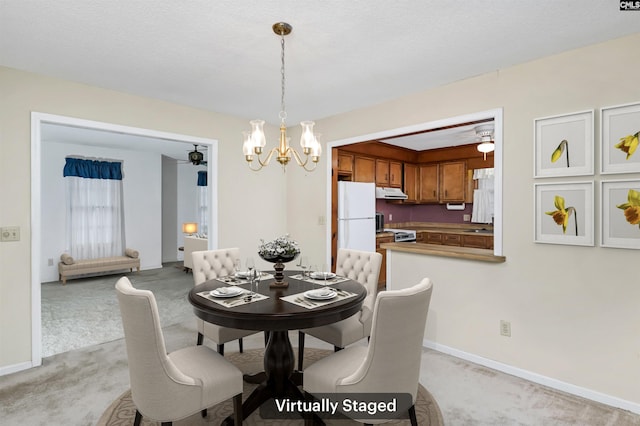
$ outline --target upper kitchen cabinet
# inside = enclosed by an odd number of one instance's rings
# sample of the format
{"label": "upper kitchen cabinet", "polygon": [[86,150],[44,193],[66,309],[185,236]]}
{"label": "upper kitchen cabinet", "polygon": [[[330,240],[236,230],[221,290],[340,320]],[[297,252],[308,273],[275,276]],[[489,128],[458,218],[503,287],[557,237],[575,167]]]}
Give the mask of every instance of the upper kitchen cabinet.
{"label": "upper kitchen cabinet", "polygon": [[354,161],[353,180],[357,182],[376,182],[376,160],[372,158],[358,156],[354,156]]}
{"label": "upper kitchen cabinet", "polygon": [[441,203],[456,202],[465,202],[465,190],[467,182],[466,163],[464,162],[450,162],[439,164],[439,200]]}
{"label": "upper kitchen cabinet", "polygon": [[437,203],[439,200],[439,177],[438,172],[439,168],[438,164],[431,164],[427,165],[421,165],[419,168],[419,176],[418,201],[421,203]]}
{"label": "upper kitchen cabinet", "polygon": [[385,187],[393,187],[402,188],[402,163],[379,158],[375,160],[376,168],[376,186]]}
{"label": "upper kitchen cabinet", "polygon": [[342,152],[338,152],[338,172],[345,175],[352,175],[354,166],[354,155]]}
{"label": "upper kitchen cabinet", "polygon": [[417,165],[409,163],[404,163],[404,172],[403,181],[404,179],[403,192],[409,197],[402,202],[407,204],[417,203],[419,199],[418,189],[419,187],[419,170]]}
{"label": "upper kitchen cabinet", "polygon": [[460,162],[447,162],[432,164],[424,164],[419,166],[418,195],[418,203],[441,203],[464,202],[465,198],[467,182],[466,163],[462,161]]}

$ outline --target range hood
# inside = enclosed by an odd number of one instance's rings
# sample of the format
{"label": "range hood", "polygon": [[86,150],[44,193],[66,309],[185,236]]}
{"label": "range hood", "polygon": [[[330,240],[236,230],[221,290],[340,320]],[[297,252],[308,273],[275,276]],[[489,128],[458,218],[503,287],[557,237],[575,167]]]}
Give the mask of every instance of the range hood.
{"label": "range hood", "polygon": [[403,200],[409,197],[398,188],[384,187],[376,187],[376,199],[388,199]]}

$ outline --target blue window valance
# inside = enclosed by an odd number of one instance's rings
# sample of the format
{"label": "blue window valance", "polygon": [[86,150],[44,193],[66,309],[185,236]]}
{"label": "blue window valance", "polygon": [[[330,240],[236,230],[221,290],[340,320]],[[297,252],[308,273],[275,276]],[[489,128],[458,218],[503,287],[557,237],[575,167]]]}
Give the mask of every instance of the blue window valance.
{"label": "blue window valance", "polygon": [[63,172],[63,177],[72,176],[94,179],[103,179],[122,180],[122,170],[120,162],[113,162],[72,158],[66,158],[66,161]]}
{"label": "blue window valance", "polygon": [[207,186],[207,171],[198,171],[197,187],[198,186]]}

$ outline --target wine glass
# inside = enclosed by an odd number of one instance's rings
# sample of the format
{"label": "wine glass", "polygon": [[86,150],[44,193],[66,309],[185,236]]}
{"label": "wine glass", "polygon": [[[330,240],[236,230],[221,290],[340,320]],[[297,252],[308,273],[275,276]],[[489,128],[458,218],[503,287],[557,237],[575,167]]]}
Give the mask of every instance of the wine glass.
{"label": "wine glass", "polygon": [[234,259],[234,272],[236,275],[236,277],[238,273],[241,272],[241,261],[238,257],[238,259]]}
{"label": "wine glass", "polygon": [[302,269],[302,274],[303,278],[307,276],[307,273],[310,266],[308,257],[304,256],[300,258],[298,266]]}
{"label": "wine glass", "polygon": [[254,274],[255,274],[255,265],[254,260],[251,256],[246,259],[247,275],[247,279],[249,280],[250,288],[249,287],[250,292],[245,296],[245,300],[249,301],[252,297],[253,293],[253,289],[254,281],[256,278]]}

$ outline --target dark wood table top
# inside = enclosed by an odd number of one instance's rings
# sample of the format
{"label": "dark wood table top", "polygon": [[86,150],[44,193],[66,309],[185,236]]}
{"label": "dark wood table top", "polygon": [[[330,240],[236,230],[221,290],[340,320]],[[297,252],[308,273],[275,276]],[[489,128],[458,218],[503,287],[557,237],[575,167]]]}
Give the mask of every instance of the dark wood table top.
{"label": "dark wood table top", "polygon": [[[285,271],[285,279],[290,285],[285,289],[271,289],[269,285],[274,279],[267,280],[263,279],[258,286],[257,292],[269,296],[267,299],[238,306],[225,307],[196,294],[228,285],[215,279],[196,286],[188,293],[188,300],[193,306],[196,316],[208,322],[227,327],[242,329],[268,331],[302,329],[320,326],[339,321],[359,312],[366,295],[366,289],[356,281],[349,280],[329,285],[330,287],[355,293],[356,296],[325,305],[309,309],[295,305],[279,298],[299,293],[323,286],[308,282],[291,278],[291,275],[299,274],[299,271]],[[243,284],[239,287],[248,288],[249,284]]]}

